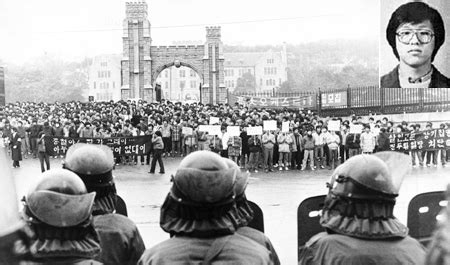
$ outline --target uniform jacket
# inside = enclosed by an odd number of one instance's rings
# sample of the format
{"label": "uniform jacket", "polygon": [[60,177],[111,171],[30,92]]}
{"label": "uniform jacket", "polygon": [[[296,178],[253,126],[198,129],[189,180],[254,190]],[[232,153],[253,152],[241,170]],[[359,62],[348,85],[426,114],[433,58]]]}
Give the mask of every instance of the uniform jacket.
{"label": "uniform jacket", "polygon": [[95,259],[105,264],[112,264],[110,265],[119,264],[136,264],[145,249],[145,246],[141,236],[135,224],[131,220],[124,216],[117,214],[105,214],[94,216],[94,227],[100,237],[101,252]]}
{"label": "uniform jacket", "polygon": [[[400,88],[400,83],[398,73],[398,69],[399,65],[392,70],[392,71],[385,75],[381,77],[381,82],[380,84],[382,88]],[[446,77],[442,74],[432,65],[433,71],[431,77],[431,82],[429,86],[429,87],[438,88],[449,88],[450,86],[450,79]]]}
{"label": "uniform jacket", "polygon": [[338,234],[329,234],[325,231],[314,236],[301,248],[299,258],[299,264],[304,265],[313,265],[317,264],[326,265],[350,265],[354,264],[375,265],[399,264],[406,265],[424,264],[425,255],[425,251],[422,245],[416,240],[408,236],[404,238],[385,240],[365,240]]}
{"label": "uniform jacket", "polygon": [[[183,264],[198,265],[202,264],[207,253],[217,238],[199,238],[180,236],[175,236],[145,251],[138,263],[139,265],[148,264],[168,265],[175,264]],[[252,239],[236,233],[232,235],[225,236],[227,241],[223,247],[209,264],[256,264],[274,264],[271,260],[269,250]]]}

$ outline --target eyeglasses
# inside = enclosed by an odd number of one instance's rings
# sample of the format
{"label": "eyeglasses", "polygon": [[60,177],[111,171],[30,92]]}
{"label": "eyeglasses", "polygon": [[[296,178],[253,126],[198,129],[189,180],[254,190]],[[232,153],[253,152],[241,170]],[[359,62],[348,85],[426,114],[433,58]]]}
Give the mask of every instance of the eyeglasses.
{"label": "eyeglasses", "polygon": [[398,31],[396,34],[399,41],[404,44],[410,44],[411,41],[414,35],[415,35],[421,44],[427,44],[431,42],[434,36],[434,33],[430,30],[421,29],[421,30],[406,29],[404,30]]}

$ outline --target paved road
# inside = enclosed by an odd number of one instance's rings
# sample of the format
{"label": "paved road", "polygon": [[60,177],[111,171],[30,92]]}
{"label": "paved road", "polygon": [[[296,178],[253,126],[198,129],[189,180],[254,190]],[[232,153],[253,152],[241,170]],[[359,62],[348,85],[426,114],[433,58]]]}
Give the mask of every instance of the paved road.
{"label": "paved road", "polygon": [[[305,198],[326,193],[325,183],[329,180],[331,170],[319,170],[314,172],[308,171],[289,171],[275,172],[270,174],[262,173],[252,174],[247,191],[247,197],[258,204],[262,209],[264,213],[266,233],[272,241],[280,257],[282,264],[295,264],[297,259],[297,230],[296,217],[298,204]],[[118,166],[114,172],[117,184],[118,192],[124,199],[128,206],[129,217],[136,222],[148,248],[168,238],[167,234],[162,231],[159,226],[159,215],[160,207],[171,185],[170,176],[174,173],[181,158],[166,158],[164,162],[166,167],[166,174],[149,175],[149,166]],[[417,194],[428,191],[443,190],[450,181],[450,168],[434,168],[414,169],[405,179],[397,203],[395,214],[400,220],[406,224],[407,206],[410,199]],[[38,177],[40,173],[40,168],[36,159],[27,159],[22,162],[21,168],[12,170],[16,180],[19,197],[23,196],[31,185]],[[56,168],[61,166],[61,159],[52,159],[51,166]]]}

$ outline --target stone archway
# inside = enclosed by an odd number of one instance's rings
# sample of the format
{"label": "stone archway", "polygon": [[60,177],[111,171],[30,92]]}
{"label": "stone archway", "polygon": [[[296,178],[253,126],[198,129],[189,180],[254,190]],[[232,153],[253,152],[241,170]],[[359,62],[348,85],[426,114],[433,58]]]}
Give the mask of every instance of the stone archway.
{"label": "stone archway", "polygon": [[169,65],[184,65],[193,69],[200,75],[202,83],[201,92],[201,101],[205,104],[215,104],[219,102],[225,102],[226,98],[226,89],[224,83],[224,68],[223,45],[221,39],[221,27],[206,27],[206,41],[204,45],[157,46],[151,46],[152,41],[150,33],[150,23],[147,18],[147,2],[128,2],[126,5],[126,17],[123,23],[124,30],[123,35],[123,58],[121,63],[122,83],[121,91],[123,99],[138,97],[148,101],[154,101],[154,85],[159,73]]}

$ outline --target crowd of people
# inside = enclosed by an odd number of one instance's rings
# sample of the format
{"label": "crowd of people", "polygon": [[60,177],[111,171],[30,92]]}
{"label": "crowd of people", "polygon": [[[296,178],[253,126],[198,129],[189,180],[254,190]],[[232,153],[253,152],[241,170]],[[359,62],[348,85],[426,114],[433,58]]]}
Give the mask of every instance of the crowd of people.
{"label": "crowd of people", "polygon": [[[113,101],[84,103],[76,102],[50,104],[29,102],[10,104],[4,107],[0,119],[0,132],[7,146],[10,146],[15,167],[21,166],[19,162],[23,157],[40,157],[42,172],[50,167],[49,156],[45,146],[45,136],[104,138],[109,137],[123,137],[153,135],[150,152],[143,156],[127,155],[116,157],[116,164],[149,164],[153,155],[150,173],[154,173],[156,162],[160,165],[160,173],[164,173],[163,157],[185,156],[195,150],[209,150],[231,159],[241,167],[251,172],[280,170],[332,169],[354,155],[390,150],[389,134],[393,132],[406,132],[433,129],[433,123],[420,124],[403,122],[396,125],[385,117],[376,120],[372,116],[367,120],[354,116],[346,118],[324,118],[311,111],[286,109],[259,109],[237,105],[232,106],[225,104],[212,105],[175,103],[171,102],[149,103],[142,101]],[[430,150],[428,151],[410,151],[414,166],[430,166],[445,165],[450,157],[449,150]],[[266,120],[276,120],[278,129],[265,131],[260,135],[247,135],[247,127],[263,126]],[[201,126],[210,124],[211,117],[215,118],[221,129],[220,133],[213,134],[200,130]],[[240,135],[231,136],[227,130],[227,126],[240,126]],[[329,130],[328,126],[329,120],[340,120],[340,129]],[[365,127],[361,133],[351,132],[351,125],[361,124]],[[448,129],[450,123],[442,123],[439,128]],[[284,122],[289,122],[288,129],[281,131]],[[186,127],[193,129],[188,133],[182,129]]]}

